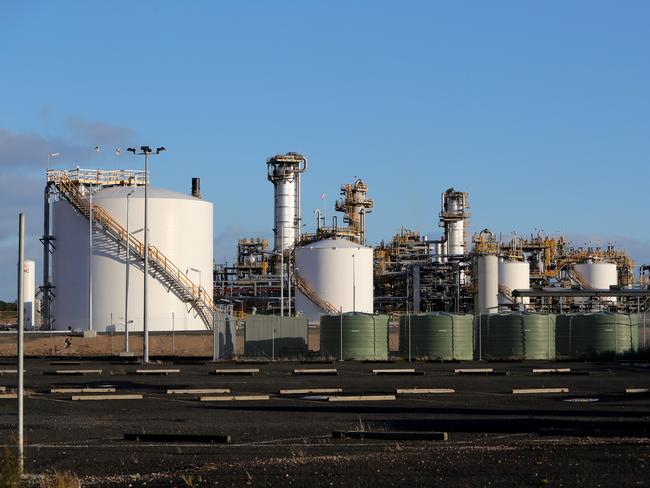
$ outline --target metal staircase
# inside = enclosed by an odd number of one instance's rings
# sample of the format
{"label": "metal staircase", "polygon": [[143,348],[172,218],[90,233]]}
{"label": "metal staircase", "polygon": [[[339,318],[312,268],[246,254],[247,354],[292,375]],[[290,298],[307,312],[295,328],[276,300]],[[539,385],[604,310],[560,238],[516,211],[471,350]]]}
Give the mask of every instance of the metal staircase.
{"label": "metal staircase", "polygon": [[512,294],[512,290],[508,287],[504,285],[500,284],[499,286],[498,284],[498,290],[506,299],[512,303],[516,303]]}
{"label": "metal staircase", "polygon": [[295,272],[293,276],[297,287],[307,298],[324,311],[330,314],[338,314],[339,310],[333,305],[329,302],[320,297],[316,291],[296,272]]}
{"label": "metal staircase", "polygon": [[[173,263],[153,245],[149,244],[148,249],[148,259],[155,278],[165,285],[167,289],[174,292],[183,302],[191,304],[208,329],[212,329],[215,306],[211,297],[202,287],[196,285]],[[79,184],[108,185],[103,180],[99,179],[95,181],[71,179],[66,171],[48,171],[48,180],[56,186],[61,196],[87,218],[90,218],[90,202],[86,195],[80,190]],[[99,206],[92,204],[92,215],[94,224],[101,227],[106,235],[125,247],[129,246],[130,252],[138,258],[144,260],[144,244],[130,234],[127,241],[127,232],[106,210]]]}

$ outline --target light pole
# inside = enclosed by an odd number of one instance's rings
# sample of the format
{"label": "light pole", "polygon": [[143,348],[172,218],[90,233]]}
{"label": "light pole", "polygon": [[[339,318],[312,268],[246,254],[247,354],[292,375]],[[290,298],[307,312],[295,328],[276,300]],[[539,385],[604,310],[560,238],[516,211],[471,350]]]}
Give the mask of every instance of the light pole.
{"label": "light pole", "polygon": [[93,278],[93,213],[92,190],[92,185],[88,186],[89,196],[89,251],[88,274],[89,287],[88,292],[88,314],[89,330],[93,331],[93,282],[92,284]]}
{"label": "light pole", "polygon": [[19,471],[22,476],[24,464],[24,426],[23,422],[24,416],[23,405],[24,397],[24,293],[24,246],[25,224],[25,217],[23,213],[19,213],[19,242],[17,275],[18,281],[17,328],[17,385],[18,437]]}
{"label": "light pole", "polygon": [[281,268],[280,275],[281,287],[280,310],[280,316],[283,317],[284,315],[284,225],[281,228],[281,249],[280,253],[281,261]]}
{"label": "light pole", "polygon": [[129,282],[130,260],[130,238],[129,215],[129,209],[130,197],[134,194],[134,190],[130,190],[126,196],[127,200],[126,207],[126,245],[125,268],[125,309],[124,316],[125,338],[125,353],[129,354],[129,340],[128,325],[129,324],[128,315]]}
{"label": "light pole", "polygon": [[355,271],[355,255],[353,252],[352,257],[352,299],[353,305],[352,307],[353,313],[356,312],[356,292]]}
{"label": "light pole", "polygon": [[199,278],[199,282],[198,291],[200,295],[201,287],[201,270],[196,268],[191,267],[186,269],[186,276],[188,272],[191,271],[198,273]]}
{"label": "light pole", "polygon": [[[144,267],[143,271],[144,275],[143,284],[143,362],[149,362],[148,325],[148,305],[147,301],[148,279],[148,256],[149,252],[148,245],[148,236],[149,232],[148,225],[148,197],[149,175],[149,165],[148,160],[149,156],[154,151],[148,146],[141,146],[138,153],[135,148],[128,148],[127,151],[131,152],[135,155],[144,155],[145,163],[144,218]],[[155,152],[156,155],[165,150],[165,147],[158,147]]]}
{"label": "light pole", "polygon": [[55,152],[51,153],[48,153],[48,157],[47,170],[49,172],[51,160],[52,159],[56,157],[60,156],[60,152]]}

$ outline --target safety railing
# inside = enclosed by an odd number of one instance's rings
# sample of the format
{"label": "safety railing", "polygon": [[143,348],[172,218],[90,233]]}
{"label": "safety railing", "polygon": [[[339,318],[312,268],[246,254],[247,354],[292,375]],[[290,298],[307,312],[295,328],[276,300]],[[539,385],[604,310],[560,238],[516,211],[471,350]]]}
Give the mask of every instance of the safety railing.
{"label": "safety railing", "polygon": [[[192,303],[204,322],[207,328],[211,328],[215,306],[211,297],[203,288],[195,284],[169,259],[153,245],[148,245],[148,258],[153,267],[163,274],[175,288],[183,300]],[[120,243],[130,248],[136,256],[144,259],[145,245],[129,233],[101,206],[93,205],[92,209],[93,219],[96,223],[102,226]],[[72,181],[69,177],[67,172],[62,171],[58,172],[48,172],[48,179],[56,185],[63,196],[86,217],[90,218],[90,201],[80,190],[77,185],[79,180]]]}
{"label": "safety railing", "polygon": [[307,298],[324,311],[330,314],[334,314],[339,313],[339,310],[332,304],[326,300],[320,297],[316,291],[296,272],[294,274],[294,280],[297,287]]}

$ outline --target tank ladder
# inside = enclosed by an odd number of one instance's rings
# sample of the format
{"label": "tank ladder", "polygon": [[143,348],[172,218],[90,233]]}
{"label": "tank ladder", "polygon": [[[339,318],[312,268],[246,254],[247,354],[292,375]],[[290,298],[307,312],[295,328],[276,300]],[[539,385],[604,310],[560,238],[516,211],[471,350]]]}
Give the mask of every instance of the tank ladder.
{"label": "tank ladder", "polygon": [[330,314],[338,314],[339,310],[333,305],[329,302],[321,297],[296,271],[293,276],[297,287],[307,298],[324,311]]}
{"label": "tank ladder", "polygon": [[[178,296],[183,302],[191,304],[204,323],[207,329],[213,329],[213,319],[216,308],[210,294],[201,287],[193,283],[181,270],[153,245],[149,244],[148,249],[148,257],[150,266],[157,274],[157,279]],[[104,209],[100,206],[92,204],[93,222],[102,227],[105,233],[117,243],[130,248],[130,252],[138,258],[144,260],[144,244],[131,234],[127,237],[126,229],[120,224]],[[62,171],[56,172],[50,171],[47,178],[56,186],[62,197],[87,218],[90,218],[90,203],[85,194],[81,192],[77,183],[70,178],[66,172]]]}

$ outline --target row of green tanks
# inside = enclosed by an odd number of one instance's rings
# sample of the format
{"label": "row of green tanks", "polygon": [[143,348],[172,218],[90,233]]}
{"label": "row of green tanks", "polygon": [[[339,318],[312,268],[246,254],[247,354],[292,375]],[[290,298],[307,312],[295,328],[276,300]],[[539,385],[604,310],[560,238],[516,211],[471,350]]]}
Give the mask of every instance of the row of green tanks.
{"label": "row of green tanks", "polygon": [[389,356],[388,340],[389,320],[388,315],[375,315],[358,312],[350,312],[348,313],[322,316],[320,320],[320,348],[322,356],[344,360],[387,360]]}
{"label": "row of green tanks", "polygon": [[465,315],[436,312],[432,313],[404,315],[400,317],[399,328],[399,352],[401,357],[415,359],[450,360],[473,360],[473,315]]}
{"label": "row of green tanks", "polygon": [[638,315],[607,312],[564,314],[557,315],[525,312],[512,312],[480,316],[479,341],[480,346],[478,358],[489,359],[542,360],[567,359],[603,359],[634,354],[638,349],[638,338],[639,328]]}
{"label": "row of green tanks", "polygon": [[556,341],[558,358],[602,358],[632,354],[638,350],[639,330],[638,314],[626,314],[601,312],[595,313],[560,315],[556,316]]}
{"label": "row of green tanks", "polygon": [[[404,315],[399,318],[399,355],[403,358],[435,360],[542,360],[603,358],[631,354],[638,350],[638,316],[605,312],[558,315],[520,311],[491,314],[478,316],[440,312]],[[354,312],[334,315],[326,315],[321,318],[321,354],[327,357],[346,360],[385,360],[389,358],[388,336],[389,332],[389,316]]]}

